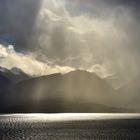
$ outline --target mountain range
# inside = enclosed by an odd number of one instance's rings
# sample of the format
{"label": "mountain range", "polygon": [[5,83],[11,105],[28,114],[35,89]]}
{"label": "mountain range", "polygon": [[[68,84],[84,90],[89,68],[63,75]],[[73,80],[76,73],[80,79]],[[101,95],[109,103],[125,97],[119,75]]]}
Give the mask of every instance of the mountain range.
{"label": "mountain range", "polygon": [[79,113],[88,112],[96,113],[107,112],[137,112],[138,110],[124,108],[119,106],[120,100],[122,104],[123,102],[121,96],[118,96],[119,92],[122,93],[122,88],[121,91],[113,89],[105,80],[98,77],[95,73],[91,73],[83,70],[79,70],[73,71],[65,74],[55,73],[57,74],[46,75],[38,77],[32,77],[26,74],[21,70],[17,68],[14,68],[10,70],[1,67],[0,74],[0,101],[1,99],[0,106],[0,112],[3,113],[16,112],[14,113],[20,112],[18,113],[24,112],[22,113],[32,112],[39,113],[37,112],[44,113],[53,113],[60,112],[58,113],[69,112],[81,112]]}

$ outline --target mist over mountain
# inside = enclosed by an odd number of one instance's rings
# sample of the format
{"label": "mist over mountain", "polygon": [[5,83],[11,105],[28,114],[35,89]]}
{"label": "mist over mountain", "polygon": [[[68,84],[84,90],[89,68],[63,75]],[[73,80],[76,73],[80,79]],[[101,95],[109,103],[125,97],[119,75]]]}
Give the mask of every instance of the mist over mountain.
{"label": "mist over mountain", "polygon": [[37,113],[38,112],[52,113],[61,112],[59,113],[68,112],[93,112],[91,113],[98,112],[136,112],[132,109],[123,108],[119,107],[119,99],[117,95],[119,93],[111,87],[104,79],[99,78],[96,74],[81,70],[76,70],[66,74],[62,74],[58,73],[44,76],[31,78],[27,80],[24,80],[13,85],[6,91],[1,93],[1,103],[0,112],[33,112]]}
{"label": "mist over mountain", "polygon": [[126,106],[130,108],[130,107],[133,108],[138,108],[139,110],[140,106],[140,75],[138,75],[138,76],[132,79],[126,84],[125,85],[118,89],[118,93],[121,95],[124,101],[124,106]]}

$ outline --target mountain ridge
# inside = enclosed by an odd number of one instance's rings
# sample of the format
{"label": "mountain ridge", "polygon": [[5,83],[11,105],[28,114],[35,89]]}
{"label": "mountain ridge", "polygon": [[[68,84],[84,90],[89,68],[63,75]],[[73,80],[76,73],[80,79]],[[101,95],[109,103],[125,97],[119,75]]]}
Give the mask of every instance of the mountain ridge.
{"label": "mountain ridge", "polygon": [[1,66],[0,67],[0,75],[4,76],[5,77],[11,81],[11,83],[15,84],[16,83],[21,82],[19,81],[23,81],[31,78],[31,76],[27,74],[20,69],[16,67],[14,67],[10,69],[5,68]]}
{"label": "mountain ridge", "polygon": [[4,92],[0,94],[1,98],[0,112],[15,112],[22,113],[31,112],[35,113],[39,112],[48,113],[57,113],[72,112],[87,113],[87,112],[91,113],[95,113],[116,112],[116,113],[123,112],[138,112],[133,109],[127,109],[127,107],[119,107],[119,102],[123,100],[121,100],[121,95],[118,99],[118,92],[111,87],[104,79],[100,78],[97,74],[88,72],[83,70],[77,70],[64,74],[58,73],[37,77],[32,77],[28,79],[18,82],[14,84]]}
{"label": "mountain ridge", "polygon": [[14,112],[12,111],[18,112],[20,109],[25,111],[26,112],[46,112],[51,113],[49,112],[55,113],[55,112],[59,113],[68,112],[93,112],[91,113],[97,112],[95,113],[104,112],[132,112],[133,110],[117,108],[118,107],[110,107],[111,104],[113,106],[113,101],[111,100],[116,93],[112,87],[104,80],[99,77],[94,73],[92,73],[82,70],[76,70],[65,74],[57,73],[49,75],[38,77],[34,77],[28,80],[23,81],[16,84],[5,94],[6,95],[7,102],[10,103],[8,107],[10,112]]}

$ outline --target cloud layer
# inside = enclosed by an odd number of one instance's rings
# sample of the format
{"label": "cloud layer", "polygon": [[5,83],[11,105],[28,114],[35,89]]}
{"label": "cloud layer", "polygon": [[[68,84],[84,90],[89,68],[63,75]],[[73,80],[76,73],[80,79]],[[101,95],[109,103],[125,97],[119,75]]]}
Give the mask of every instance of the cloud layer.
{"label": "cloud layer", "polygon": [[[28,56],[27,53],[32,54],[32,60],[40,64],[42,68],[37,73],[44,71],[44,64],[53,67],[57,66],[61,68],[66,67],[79,68],[95,72],[102,77],[112,76],[123,83],[128,81],[137,75],[139,75],[140,65],[140,46],[139,48],[140,40],[139,38],[140,34],[139,17],[140,13],[139,8],[139,0],[105,0],[107,1],[101,0],[70,0],[72,1],[64,0],[25,0],[15,0],[14,5],[8,0],[2,0],[0,10],[1,15],[0,24],[0,37],[4,34],[9,34],[15,38],[15,50],[23,53],[22,55]],[[8,60],[2,63],[9,66]]]}
{"label": "cloud layer", "polygon": [[64,73],[66,73],[73,70],[72,68],[68,67],[62,67],[55,65],[57,66],[50,66],[45,63],[37,61],[32,54],[25,55],[21,53],[17,53],[14,49],[15,48],[11,45],[10,45],[7,47],[4,46],[0,44],[0,62],[1,66],[11,69],[13,67],[17,67],[23,70],[27,73],[33,75],[45,75],[59,72]]}

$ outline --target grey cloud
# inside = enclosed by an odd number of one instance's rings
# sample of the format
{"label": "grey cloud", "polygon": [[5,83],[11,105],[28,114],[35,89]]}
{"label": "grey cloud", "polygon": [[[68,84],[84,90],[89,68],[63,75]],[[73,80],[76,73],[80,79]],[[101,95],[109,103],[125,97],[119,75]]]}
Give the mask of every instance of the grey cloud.
{"label": "grey cloud", "polygon": [[139,1],[135,0],[132,1],[128,0],[105,0],[107,1],[99,0],[76,0],[70,1],[66,0],[54,1],[45,0],[41,9],[41,3],[44,1],[34,0],[14,0],[15,4],[14,2],[9,0],[4,0],[0,2],[0,13],[2,18],[0,20],[0,35],[5,33],[12,34],[16,39],[16,49],[23,49],[28,52],[35,54],[37,60],[45,62],[51,65],[55,65],[68,66],[76,68],[80,68],[89,69],[96,65],[108,66],[109,72],[115,75],[119,75],[120,79],[124,79],[129,80],[127,77],[131,78],[139,74],[140,66],[139,55],[140,51],[139,46],[140,42],[139,35],[140,37],[139,16]]}
{"label": "grey cloud", "polygon": [[35,21],[37,16],[41,1],[35,0],[1,0],[0,3],[0,36],[2,36],[4,34],[9,34],[15,38],[16,42],[15,41],[16,46],[26,47],[28,42],[28,40],[32,34],[32,31],[34,27]]}
{"label": "grey cloud", "polygon": [[85,13],[90,15],[91,16],[96,16],[103,18],[105,17],[106,18],[113,12],[115,8],[119,7],[123,7],[131,9],[131,11],[135,14],[132,16],[138,16],[139,18],[140,1],[138,0],[85,0],[87,1],[83,0],[75,0],[77,1],[73,0],[69,1],[65,0],[66,6],[69,11],[73,16],[78,15],[85,14]]}

